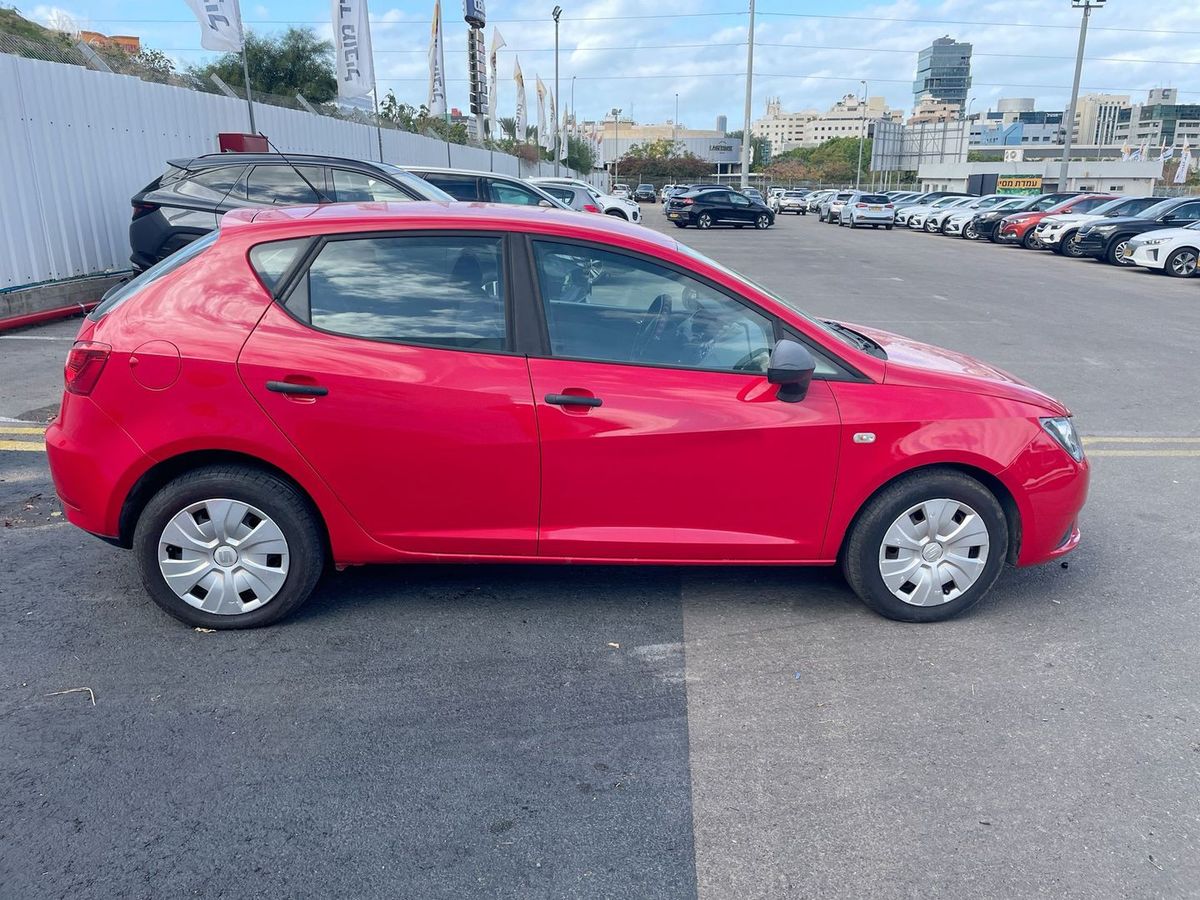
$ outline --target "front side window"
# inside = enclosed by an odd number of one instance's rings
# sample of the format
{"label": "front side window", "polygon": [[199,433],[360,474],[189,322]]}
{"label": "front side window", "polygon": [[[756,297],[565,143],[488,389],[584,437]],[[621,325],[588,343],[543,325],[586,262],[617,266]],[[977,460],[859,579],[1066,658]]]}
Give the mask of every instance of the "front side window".
{"label": "front side window", "polygon": [[258,165],[251,170],[244,184],[246,199],[253,203],[284,205],[316,204],[320,199],[316,192],[324,190],[324,173],[322,167],[310,166],[295,167],[280,165]]}
{"label": "front side window", "polygon": [[447,235],[356,238],[330,241],[322,248],[285,303],[292,315],[320,329],[349,336],[450,348],[501,351],[507,347],[507,320],[503,287],[502,237]]}
{"label": "front side window", "polygon": [[1200,203],[1188,203],[1179,207],[1172,211],[1173,221],[1186,221],[1190,222],[1200,220]]}
{"label": "front side window", "polygon": [[764,373],[774,342],[773,321],[768,316],[686,275],[643,258],[623,255],[592,247],[537,241],[533,244],[539,283],[553,355],[616,363],[633,363],[749,373]]}
{"label": "front side window", "polygon": [[331,173],[337,202],[409,201],[413,199],[410,195],[378,177],[350,170],[333,168]]}
{"label": "front side window", "polygon": [[480,200],[477,178],[473,176],[455,175],[439,173],[425,173],[420,176],[458,201],[476,201]]}
{"label": "front side window", "polygon": [[730,194],[729,196],[734,206],[745,207],[750,206],[750,201],[744,196],[737,194]]}

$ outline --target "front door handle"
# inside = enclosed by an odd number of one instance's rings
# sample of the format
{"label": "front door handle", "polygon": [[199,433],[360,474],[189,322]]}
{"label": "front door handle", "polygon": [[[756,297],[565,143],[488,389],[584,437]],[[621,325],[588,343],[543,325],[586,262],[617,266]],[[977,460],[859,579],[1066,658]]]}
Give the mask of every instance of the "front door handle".
{"label": "front door handle", "polygon": [[550,404],[563,406],[600,407],[603,405],[603,401],[600,397],[566,394],[547,394],[544,399],[546,403]]}
{"label": "front door handle", "polygon": [[302,384],[283,381],[266,381],[266,387],[268,391],[284,394],[314,397],[321,397],[328,395],[328,388],[317,385]]}

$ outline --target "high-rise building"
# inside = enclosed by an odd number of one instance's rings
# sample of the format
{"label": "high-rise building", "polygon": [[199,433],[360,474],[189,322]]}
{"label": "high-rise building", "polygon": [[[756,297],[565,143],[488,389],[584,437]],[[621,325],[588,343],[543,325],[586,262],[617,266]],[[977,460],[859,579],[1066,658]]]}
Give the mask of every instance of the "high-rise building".
{"label": "high-rise building", "polygon": [[920,51],[915,79],[913,83],[914,107],[919,106],[922,100],[927,99],[958,104],[959,109],[966,109],[971,82],[970,71],[972,47],[970,43],[958,42],[947,36],[934,40],[930,46]]}
{"label": "high-rise building", "polygon": [[1082,145],[1106,145],[1114,143],[1121,110],[1128,110],[1131,105],[1131,99],[1128,95],[1088,94],[1078,98],[1075,115],[1073,144]]}
{"label": "high-rise building", "polygon": [[716,119],[716,130],[722,133],[726,133],[728,130],[728,123],[726,115],[718,115]]}

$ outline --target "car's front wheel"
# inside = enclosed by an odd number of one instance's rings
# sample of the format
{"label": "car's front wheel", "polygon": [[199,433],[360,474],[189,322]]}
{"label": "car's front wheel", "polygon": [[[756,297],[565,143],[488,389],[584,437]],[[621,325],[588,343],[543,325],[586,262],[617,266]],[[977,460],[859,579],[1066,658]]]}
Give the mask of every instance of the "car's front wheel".
{"label": "car's front wheel", "polygon": [[988,592],[999,574],[1008,552],[1008,522],[996,497],[980,482],[961,472],[949,470],[925,470],[902,477],[873,497],[860,513],[845,543],[842,566],[848,582],[867,606],[886,617],[907,622],[931,622],[946,620],[970,608]]}
{"label": "car's front wheel", "polygon": [[1192,277],[1197,274],[1198,266],[1198,252],[1196,248],[1184,247],[1176,250],[1167,257],[1163,270],[1167,274],[1174,277]]}
{"label": "car's front wheel", "polygon": [[1134,265],[1133,261],[1125,257],[1125,250],[1128,244],[1129,236],[1123,236],[1111,242],[1106,252],[1106,260],[1111,264],[1126,267],[1130,267]]}
{"label": "car's front wheel", "polygon": [[759,214],[754,223],[756,228],[761,230],[766,229],[771,225],[770,218],[767,214]]}
{"label": "car's front wheel", "polygon": [[620,210],[615,209],[607,210],[605,214],[622,219],[628,221],[628,217],[625,213]]}
{"label": "car's front wheel", "polygon": [[320,524],[311,503],[291,483],[270,473],[246,466],[215,465],[192,470],[167,483],[147,503],[136,524],[133,545],[142,579],[153,600],[168,613],[190,625],[218,629],[248,628],[270,624],[295,611],[309,598],[323,570],[326,552]]}
{"label": "car's front wheel", "polygon": [[969,223],[963,229],[961,236],[965,239],[974,241],[979,239],[980,236],[978,231],[974,225]]}

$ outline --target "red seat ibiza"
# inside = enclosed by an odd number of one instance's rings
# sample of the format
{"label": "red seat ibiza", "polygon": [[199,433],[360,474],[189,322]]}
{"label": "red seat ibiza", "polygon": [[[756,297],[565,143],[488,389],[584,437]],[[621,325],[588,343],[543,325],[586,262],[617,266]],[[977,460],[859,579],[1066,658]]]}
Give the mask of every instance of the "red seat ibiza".
{"label": "red seat ibiza", "polygon": [[604,218],[555,210],[465,204],[343,205],[229,213],[219,228],[114,291],[88,316],[68,357],[62,412],[46,433],[52,474],[70,522],[135,553],[147,590],[166,611],[190,624],[215,628],[267,625],[301,606],[327,566],[409,562],[488,562],[841,565],[851,586],[874,611],[906,622],[943,620],[970,607],[988,591],[1005,562],[1027,566],[1060,557],[1076,547],[1089,470],[1069,412],[1062,404],[983,362],[888,334],[811,318],[791,303],[664,236]]}

